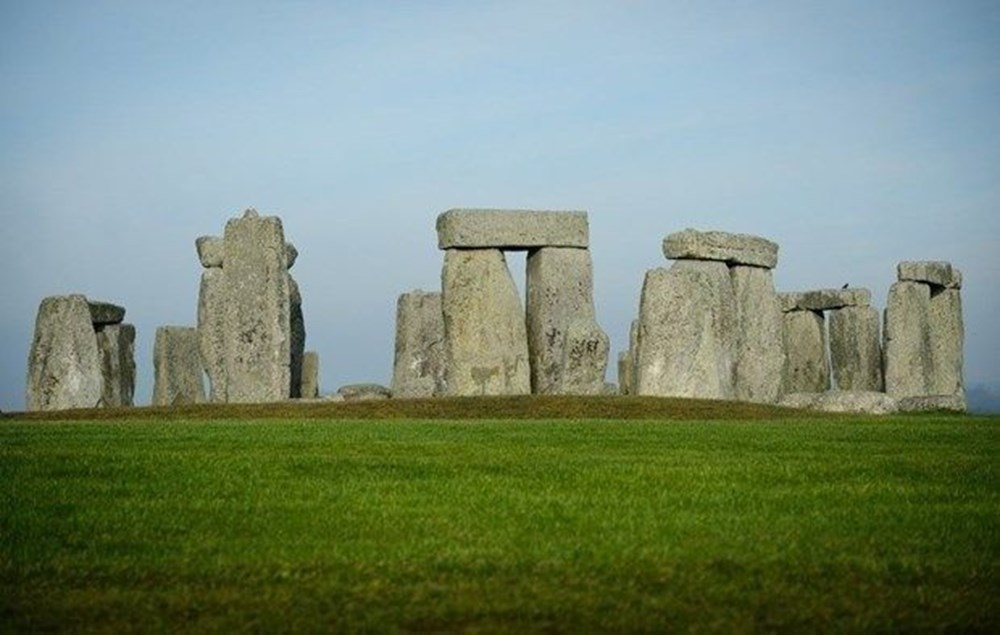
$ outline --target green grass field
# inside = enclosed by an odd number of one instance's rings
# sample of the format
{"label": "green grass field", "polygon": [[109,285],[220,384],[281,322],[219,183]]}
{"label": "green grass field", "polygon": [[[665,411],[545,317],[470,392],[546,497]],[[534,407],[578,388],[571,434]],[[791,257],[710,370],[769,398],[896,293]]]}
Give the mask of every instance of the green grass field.
{"label": "green grass field", "polygon": [[256,420],[211,418],[231,411],[205,410],[171,417],[139,410],[131,420],[42,422],[6,417],[0,423],[0,631],[76,630],[91,631],[233,630],[294,631],[797,631],[1000,631],[1000,451],[997,417],[921,416],[878,418],[828,417],[747,411],[738,420],[495,420],[359,419],[286,414]]}

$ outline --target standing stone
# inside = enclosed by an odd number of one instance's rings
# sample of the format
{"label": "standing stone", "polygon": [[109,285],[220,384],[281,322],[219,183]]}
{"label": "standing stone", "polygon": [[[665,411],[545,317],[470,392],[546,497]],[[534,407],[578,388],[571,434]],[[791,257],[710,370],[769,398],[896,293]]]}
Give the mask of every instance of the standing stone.
{"label": "standing stone", "polygon": [[26,402],[28,411],[97,407],[102,399],[102,383],[100,355],[87,300],[82,294],[46,297],[39,306],[28,364]]}
{"label": "standing stone", "polygon": [[[302,300],[298,284],[289,273],[288,277],[289,287],[290,330],[291,334],[289,374],[290,378],[289,397],[298,399],[301,395],[303,367],[302,369],[306,335],[302,305]],[[290,243],[287,245],[294,251]],[[294,258],[290,258],[289,262],[293,262]]]}
{"label": "standing stone", "polygon": [[233,403],[274,402],[288,398],[291,384],[290,369],[291,358],[290,289],[285,242],[281,220],[276,217],[262,217],[249,209],[242,218],[228,220],[224,237],[225,337],[224,358],[227,377],[227,401]]}
{"label": "standing stone", "polygon": [[824,316],[822,312],[806,310],[796,310],[784,313],[784,333],[786,356],[786,362],[784,372],[784,393],[807,393],[826,392],[830,387],[830,376],[827,355],[827,341]]}
{"label": "standing stone", "polygon": [[730,270],[736,304],[738,340],[735,367],[735,387],[737,400],[774,404],[780,398],[782,387],[782,375],[785,362],[783,316],[774,288],[771,269],[746,266],[732,266]]}
{"label": "standing stone", "polygon": [[205,403],[205,397],[197,329],[192,327],[166,326],[157,328],[154,346],[154,390],[152,404],[156,406],[167,406]]}
{"label": "standing stone", "polygon": [[734,398],[734,370],[736,350],[736,304],[728,269],[724,263],[707,261],[678,261],[669,270],[660,268],[649,271],[646,275],[641,295],[635,394],[718,399]]}
{"label": "standing stone", "polygon": [[445,393],[445,336],[441,294],[418,291],[401,294],[397,300],[394,360],[391,390],[395,398],[412,398],[438,396]]}
{"label": "standing stone", "polygon": [[931,394],[930,379],[933,373],[933,364],[930,334],[930,285],[909,281],[899,281],[891,286],[888,295],[884,323],[885,387],[887,394],[898,398]]}
{"label": "standing stone", "polygon": [[306,399],[314,399],[318,398],[320,393],[319,382],[319,358],[318,353],[311,351],[307,351],[303,353],[302,366],[302,382],[300,392],[301,398]]}
{"label": "standing stone", "polygon": [[225,359],[226,339],[225,335],[226,299],[225,272],[220,268],[210,268],[203,271],[201,279],[197,317],[197,324],[201,362],[209,380],[210,400],[215,403],[223,403],[227,401],[227,387]]}
{"label": "standing stone", "polygon": [[620,351],[618,357],[618,380],[619,394],[624,395],[628,395],[632,394],[632,372],[634,367],[631,350]]}
{"label": "standing stone", "polygon": [[[928,383],[929,393],[935,395],[964,395],[963,366],[964,355],[963,351],[964,331],[960,290],[956,288],[946,288],[932,287],[929,306],[930,348],[932,362],[932,370]],[[960,279],[961,274],[955,269],[954,274]]]}
{"label": "standing stone", "polygon": [[596,395],[603,394],[605,390],[604,376],[606,372],[610,343],[608,337],[593,319],[575,319],[566,326],[563,351],[564,358],[561,365],[560,383],[558,387],[558,394],[577,395]]}
{"label": "standing stone", "polygon": [[101,363],[102,385],[102,404],[106,407],[134,406],[135,368],[134,353],[135,327],[130,324],[112,324],[97,328],[96,337]]}
{"label": "standing stone", "polygon": [[445,255],[442,277],[442,302],[445,332],[447,395],[513,395],[530,393],[528,354],[524,315],[516,288],[501,251],[494,249],[448,249]]}
{"label": "standing stone", "polygon": [[553,394],[559,392],[564,359],[564,346],[568,325],[575,320],[593,321],[595,317],[592,290],[592,265],[589,251],[585,249],[546,247],[528,253],[526,282],[527,298],[526,320],[532,389],[532,394]]}
{"label": "standing stone", "polygon": [[833,383],[839,391],[882,391],[884,387],[882,372],[882,355],[878,311],[873,307],[847,307],[831,311],[829,315],[829,338],[832,367]]}

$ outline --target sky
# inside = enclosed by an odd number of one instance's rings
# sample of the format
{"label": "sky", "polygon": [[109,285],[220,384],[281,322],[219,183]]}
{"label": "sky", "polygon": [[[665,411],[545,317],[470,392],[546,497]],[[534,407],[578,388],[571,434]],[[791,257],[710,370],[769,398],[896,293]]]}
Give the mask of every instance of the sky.
{"label": "sky", "polygon": [[[136,329],[137,404],[149,404],[153,384],[152,343],[158,325],[194,325],[201,268],[193,244],[198,235],[221,234],[227,220],[248,207],[279,217],[301,256],[292,271],[302,290],[308,349],[319,352],[323,393],[352,382],[391,382],[396,297],[405,291],[439,289],[443,253],[437,250],[435,218],[452,207],[575,209],[589,212],[597,318],[612,340],[612,362],[625,346],[646,270],[668,264],[660,249],[664,235],[687,227],[761,235],[781,245],[775,281],[779,291],[850,286],[870,288],[880,309],[900,260],[948,260],[964,272],[965,382],[1000,383],[1000,3],[954,0],[627,1],[213,2],[0,0],[0,351],[0,410],[23,410],[27,359],[38,303],[48,295],[75,293],[124,305]],[[508,258],[516,280],[523,285],[523,254]]]}

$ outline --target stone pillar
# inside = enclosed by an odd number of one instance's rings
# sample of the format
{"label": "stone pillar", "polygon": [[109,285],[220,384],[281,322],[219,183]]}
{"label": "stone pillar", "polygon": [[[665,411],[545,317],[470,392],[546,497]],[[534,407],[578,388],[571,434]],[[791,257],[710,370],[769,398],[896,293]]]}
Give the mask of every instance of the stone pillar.
{"label": "stone pillar", "polygon": [[585,318],[571,321],[565,328],[563,351],[563,359],[560,364],[560,383],[555,393],[571,395],[595,395],[604,394],[605,390],[604,378],[606,371],[610,343],[608,337],[594,320]]}
{"label": "stone pillar", "polygon": [[290,378],[289,397],[298,398],[302,396],[303,368],[303,357],[305,349],[306,334],[302,306],[302,299],[298,283],[288,274],[289,288],[290,333],[291,333],[289,374]]}
{"label": "stone pillar", "polygon": [[[527,259],[526,292],[526,319],[532,390],[533,394],[555,394],[561,391],[565,344],[568,325],[575,320],[594,321],[595,317],[592,292],[592,267],[589,249],[581,248],[545,247],[529,251]],[[603,363],[606,368],[606,358]]]}
{"label": "stone pillar", "polygon": [[106,407],[134,406],[135,368],[134,353],[135,327],[130,324],[110,324],[97,327],[96,335],[99,354],[101,359],[102,387],[102,404]]}
{"label": "stone pillar", "polygon": [[735,396],[734,379],[736,348],[736,304],[728,268],[724,262],[680,260],[669,269],[654,269],[647,273],[641,294],[636,375],[636,394],[647,395],[721,399],[731,399]]}
{"label": "stone pillar", "polygon": [[418,290],[401,294],[397,300],[394,360],[391,391],[395,398],[413,398],[439,396],[445,393],[445,338],[441,293],[429,293]]}
{"label": "stone pillar", "polygon": [[527,337],[523,312],[517,291],[500,249],[446,249],[442,276],[442,302],[446,342],[446,389],[448,395],[512,395],[530,393]]}
{"label": "stone pillar", "polygon": [[786,355],[786,362],[784,370],[784,393],[826,392],[830,387],[830,376],[827,355],[827,337],[823,312],[804,309],[798,309],[784,313],[784,335]]}
{"label": "stone pillar", "polygon": [[100,355],[89,306],[85,296],[77,294],[66,296],[54,296],[43,299],[38,310],[28,364],[26,404],[29,411],[98,407],[101,402],[103,392]]}
{"label": "stone pillar", "polygon": [[885,389],[889,395],[898,398],[931,394],[929,382],[932,370],[930,335],[930,286],[922,283],[911,281],[899,281],[890,286],[885,313],[884,327],[885,375]]}
{"label": "stone pillar", "polygon": [[204,269],[201,279],[197,316],[200,356],[203,367],[209,379],[210,393],[210,400],[215,403],[223,403],[227,401],[227,385],[225,359],[225,335],[226,291],[224,270],[220,266]]}
{"label": "stone pillar", "polygon": [[785,361],[783,318],[780,303],[774,289],[771,269],[761,267],[737,265],[729,268],[736,302],[737,330],[738,337],[735,367],[735,384],[736,400],[766,403],[775,403],[781,395],[783,370]]}
{"label": "stone pillar", "polygon": [[964,354],[964,330],[960,289],[954,288],[940,288],[936,289],[932,287],[929,310],[930,339],[932,366],[932,374],[928,383],[931,393],[937,395],[965,395],[963,374]]}
{"label": "stone pillar", "polygon": [[878,312],[873,306],[846,307],[829,311],[829,337],[833,382],[839,391],[873,391],[880,392],[884,390],[882,371],[882,354]]}
{"label": "stone pillar", "polygon": [[242,218],[228,220],[224,237],[224,266],[225,334],[224,363],[226,370],[227,400],[232,403],[272,402],[287,399],[290,393],[291,379],[291,291],[287,265],[286,247],[281,220],[274,216],[260,217],[255,210],[247,210]]}
{"label": "stone pillar", "polygon": [[152,404],[156,406],[167,406],[205,403],[205,395],[197,329],[192,327],[164,326],[157,329],[154,346],[154,388]]}
{"label": "stone pillar", "polygon": [[307,351],[303,353],[302,366],[302,381],[300,393],[302,399],[314,399],[319,398],[320,394],[319,381],[319,360],[318,353],[311,351]]}

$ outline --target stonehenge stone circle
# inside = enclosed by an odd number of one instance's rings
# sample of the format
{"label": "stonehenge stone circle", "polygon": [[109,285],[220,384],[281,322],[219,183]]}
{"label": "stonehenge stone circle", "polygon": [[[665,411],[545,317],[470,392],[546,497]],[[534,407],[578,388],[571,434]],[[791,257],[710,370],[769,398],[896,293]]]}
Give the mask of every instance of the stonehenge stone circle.
{"label": "stonehenge stone circle", "polygon": [[300,395],[302,399],[316,399],[320,397],[319,378],[319,357],[317,353],[313,351],[307,351],[303,353],[301,377],[301,384]]}
{"label": "stonehenge stone circle", "polygon": [[500,249],[448,249],[445,254],[442,276],[442,309],[444,318],[446,362],[446,390],[448,395],[514,395],[530,393],[529,367],[525,319],[518,293]]}
{"label": "stonehenge stone circle", "polygon": [[829,340],[833,384],[839,391],[871,391],[880,392],[884,390],[882,371],[882,353],[878,311],[872,306],[849,306],[830,311],[828,318]]}
{"label": "stonehenge stone circle", "polygon": [[663,242],[663,253],[669,259],[685,259],[719,261],[734,265],[747,265],[771,269],[776,266],[778,257],[778,244],[758,236],[712,231],[703,232],[692,229],[686,229],[666,236]]}
{"label": "stonehenge stone circle", "polygon": [[125,308],[105,302],[90,302],[82,294],[44,298],[39,306],[28,364],[26,402],[27,410],[56,410],[76,408],[133,406],[135,378],[134,348],[135,330],[132,325],[123,323]]}
{"label": "stonehenge stone circle", "polygon": [[[563,391],[562,375],[564,367],[564,344],[569,324],[580,319],[592,324],[595,319],[592,291],[592,265],[589,251],[585,249],[546,247],[529,252],[527,260],[526,320],[531,377],[532,394],[554,394]],[[606,368],[607,358],[602,363]],[[603,374],[599,381],[603,383]]]}
{"label": "stonehenge stone circle", "polygon": [[225,315],[226,311],[225,286],[225,275],[222,268],[208,268],[203,271],[200,285],[197,315],[197,324],[201,361],[209,380],[209,388],[210,401],[214,403],[223,403],[227,401],[227,387],[225,357]]}
{"label": "stonehenge stone circle", "polygon": [[865,307],[870,305],[871,294],[870,290],[861,288],[849,288],[847,289],[824,289],[801,292],[788,292],[779,294],[782,310],[786,312],[796,310],[824,311],[846,307]]}
{"label": "stonehenge stone circle", "polygon": [[393,373],[391,390],[395,398],[433,397],[445,394],[445,334],[441,294],[417,290],[399,295],[397,302]]}
{"label": "stonehenge stone circle", "polygon": [[527,249],[545,247],[568,247],[587,248],[589,243],[589,229],[586,212],[569,211],[504,210],[490,209],[452,209],[438,216],[436,225],[440,249],[465,248],[495,248],[508,250]]}
{"label": "stonehenge stone circle", "polygon": [[636,373],[636,395],[646,395],[722,399],[732,399],[735,395],[736,321],[736,304],[728,268],[724,262],[679,260],[669,269],[655,269],[647,272],[641,295]]}
{"label": "stonehenge stone circle", "polygon": [[206,402],[205,395],[197,329],[193,327],[173,326],[158,327],[156,332],[153,357],[154,365],[154,387],[152,403],[155,406],[166,406],[196,404]]}
{"label": "stonehenge stone circle", "polygon": [[609,338],[593,319],[579,318],[570,322],[565,328],[562,363],[557,394],[571,395],[598,395],[606,392],[604,379],[610,346]]}
{"label": "stonehenge stone circle", "polygon": [[783,370],[785,365],[784,324],[781,308],[774,288],[771,270],[762,267],[734,266],[729,268],[735,299],[737,344],[735,366],[735,398],[739,400],[764,403],[775,403],[781,395]]}
{"label": "stonehenge stone circle", "polygon": [[796,310],[784,313],[784,331],[786,358],[783,385],[783,393],[815,393],[826,392],[830,387],[830,376],[827,352],[827,336],[823,312],[807,310]]}

